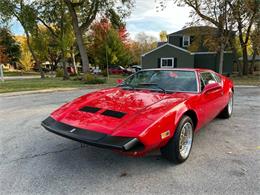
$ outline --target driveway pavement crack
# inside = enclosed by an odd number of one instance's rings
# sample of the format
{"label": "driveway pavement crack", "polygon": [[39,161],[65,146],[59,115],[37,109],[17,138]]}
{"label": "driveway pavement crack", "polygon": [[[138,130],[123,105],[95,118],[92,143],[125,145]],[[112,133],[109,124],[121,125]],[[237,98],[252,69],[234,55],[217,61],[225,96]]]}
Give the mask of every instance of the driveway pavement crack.
{"label": "driveway pavement crack", "polygon": [[32,159],[35,158],[48,155],[50,154],[54,154],[61,153],[67,151],[73,151],[83,148],[82,146],[77,146],[79,147],[69,148],[62,149],[60,150],[47,152],[33,155],[30,155],[23,157],[12,160],[5,163],[0,163],[0,165],[3,165],[15,162],[22,160]]}

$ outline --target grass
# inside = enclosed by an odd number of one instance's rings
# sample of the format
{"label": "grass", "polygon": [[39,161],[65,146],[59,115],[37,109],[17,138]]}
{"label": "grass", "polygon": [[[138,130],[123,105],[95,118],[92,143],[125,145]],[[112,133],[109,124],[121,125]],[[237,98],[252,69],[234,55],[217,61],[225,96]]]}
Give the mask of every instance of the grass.
{"label": "grass", "polygon": [[16,92],[21,91],[29,91],[46,89],[65,88],[103,88],[107,87],[114,86],[117,84],[117,79],[122,79],[125,77],[117,75],[112,75],[108,81],[104,84],[100,84],[94,85],[84,84],[84,82],[82,81],[77,80],[73,80],[73,76],[70,80],[62,80],[62,78],[57,78],[33,79],[13,80],[9,80],[2,82],[0,80],[0,93]]}
{"label": "grass", "polygon": [[249,85],[260,86],[260,76],[258,75],[251,75],[247,76],[240,76],[242,77],[236,76],[232,76],[230,77],[233,81],[235,85]]}

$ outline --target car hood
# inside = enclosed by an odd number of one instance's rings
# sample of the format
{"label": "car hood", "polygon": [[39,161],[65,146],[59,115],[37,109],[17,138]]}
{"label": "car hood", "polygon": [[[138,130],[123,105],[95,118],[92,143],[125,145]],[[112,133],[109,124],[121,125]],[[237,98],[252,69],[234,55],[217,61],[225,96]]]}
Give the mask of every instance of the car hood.
{"label": "car hood", "polygon": [[[181,93],[169,94],[140,90],[127,90],[119,88],[112,88],[90,93],[78,98],[71,102],[66,104],[51,114],[52,117],[60,122],[66,123],[76,127],[105,133],[112,134],[123,126],[127,132],[126,124],[132,121],[137,124],[139,130],[141,128],[143,129],[154,121],[156,117],[158,117],[177,104],[185,100],[188,96]],[[131,127],[131,131],[133,131],[134,127]]]}

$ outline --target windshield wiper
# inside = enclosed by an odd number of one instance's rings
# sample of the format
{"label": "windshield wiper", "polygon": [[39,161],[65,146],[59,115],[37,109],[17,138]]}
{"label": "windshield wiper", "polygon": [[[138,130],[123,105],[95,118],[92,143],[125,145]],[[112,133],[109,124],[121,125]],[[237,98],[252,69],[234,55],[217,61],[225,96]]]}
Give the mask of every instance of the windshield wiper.
{"label": "windshield wiper", "polygon": [[122,87],[129,87],[133,89],[134,89],[134,86],[127,83],[123,83],[117,86]]}
{"label": "windshield wiper", "polygon": [[166,92],[166,90],[158,85],[157,83],[140,83],[137,85],[150,86],[155,86],[159,89],[161,89],[165,94]]}

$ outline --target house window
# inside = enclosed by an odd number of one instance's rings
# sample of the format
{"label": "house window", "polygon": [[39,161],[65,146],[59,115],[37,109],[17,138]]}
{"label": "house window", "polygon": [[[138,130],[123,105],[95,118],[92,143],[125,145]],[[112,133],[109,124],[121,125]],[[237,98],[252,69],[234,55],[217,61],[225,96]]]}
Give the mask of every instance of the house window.
{"label": "house window", "polygon": [[161,68],[174,68],[174,58],[161,58]]}
{"label": "house window", "polygon": [[183,38],[183,47],[188,47],[190,44],[190,36],[188,36],[184,35]]}

